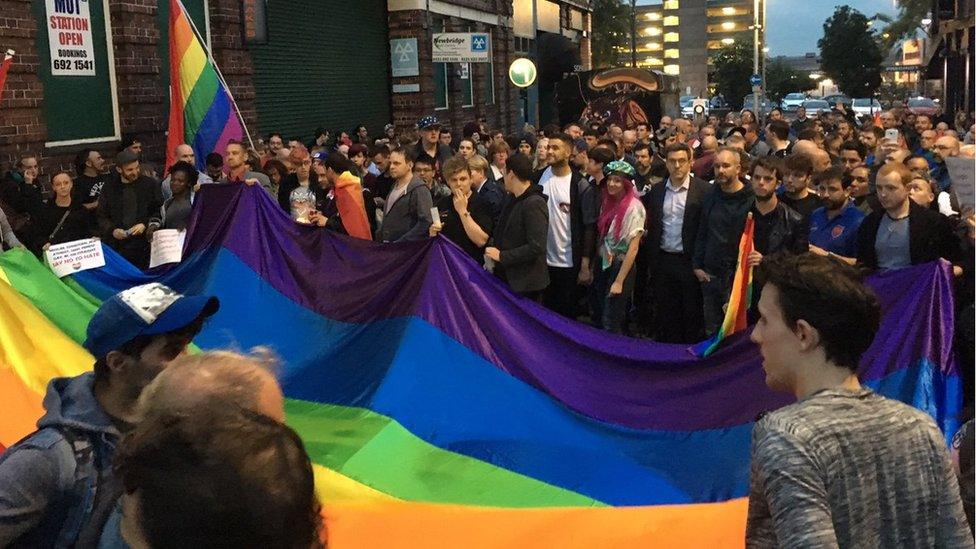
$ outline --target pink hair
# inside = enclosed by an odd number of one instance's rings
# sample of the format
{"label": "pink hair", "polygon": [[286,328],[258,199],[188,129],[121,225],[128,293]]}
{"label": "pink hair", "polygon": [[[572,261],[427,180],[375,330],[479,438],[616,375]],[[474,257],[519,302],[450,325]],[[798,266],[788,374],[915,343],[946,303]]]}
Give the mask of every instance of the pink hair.
{"label": "pink hair", "polygon": [[622,191],[622,196],[615,198],[611,196],[608,190],[609,176],[602,186],[602,203],[598,220],[598,229],[601,238],[605,238],[614,220],[616,220],[616,224],[614,232],[614,238],[618,240],[620,239],[625,216],[632,202],[638,199],[633,181],[628,178],[621,178],[624,182],[624,187]]}

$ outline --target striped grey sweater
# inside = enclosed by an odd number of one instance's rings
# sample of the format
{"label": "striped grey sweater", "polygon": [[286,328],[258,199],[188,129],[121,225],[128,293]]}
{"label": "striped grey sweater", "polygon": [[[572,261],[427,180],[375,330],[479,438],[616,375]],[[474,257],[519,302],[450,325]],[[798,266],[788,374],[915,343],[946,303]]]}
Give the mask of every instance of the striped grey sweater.
{"label": "striped grey sweater", "polygon": [[865,388],[857,392],[827,389],[767,415],[755,424],[752,440],[751,483],[746,542],[749,548],[781,547],[798,548],[850,547],[859,549],[924,547],[971,548],[975,546],[963,513],[956,477],[952,471],[945,439],[930,417],[915,408],[882,397]]}

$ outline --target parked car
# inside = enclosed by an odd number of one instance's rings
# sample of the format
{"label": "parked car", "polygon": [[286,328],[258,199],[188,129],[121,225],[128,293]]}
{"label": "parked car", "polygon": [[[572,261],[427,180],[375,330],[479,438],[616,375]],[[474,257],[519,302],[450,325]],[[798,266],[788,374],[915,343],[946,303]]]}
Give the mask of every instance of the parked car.
{"label": "parked car", "polygon": [[821,99],[809,99],[805,101],[800,105],[804,108],[808,117],[814,117],[818,115],[822,112],[830,112],[831,110],[830,104],[826,101]]}
{"label": "parked car", "polygon": [[[694,108],[696,100],[702,98],[691,96],[681,97],[680,104],[682,117],[690,118],[694,118],[695,116]],[[708,116],[709,110],[709,102],[705,100],[703,116]]]}
{"label": "parked car", "polygon": [[883,110],[882,106],[879,100],[875,98],[855,98],[853,101],[852,108],[856,115],[861,116],[873,116],[874,114]]}
{"label": "parked car", "polygon": [[849,110],[852,106],[853,100],[849,97],[844,94],[834,94],[822,98],[827,102],[830,107],[832,108],[839,102],[844,104],[845,108]]}
{"label": "parked car", "polygon": [[782,109],[789,112],[794,112],[807,98],[806,94],[798,92],[786,94],[781,103]]}
{"label": "parked car", "polygon": [[910,112],[917,115],[922,114],[930,116],[934,116],[938,114],[940,106],[931,99],[922,97],[908,99],[907,107]]}
{"label": "parked car", "polygon": [[[757,114],[762,117],[767,116],[773,108],[777,107],[778,105],[765,96],[760,96],[760,110]],[[754,110],[754,99],[753,94],[748,94],[743,99],[742,108],[745,109]]]}
{"label": "parked car", "polygon": [[722,95],[717,95],[712,97],[709,101],[709,107],[712,109],[725,109],[729,108],[729,104]]}

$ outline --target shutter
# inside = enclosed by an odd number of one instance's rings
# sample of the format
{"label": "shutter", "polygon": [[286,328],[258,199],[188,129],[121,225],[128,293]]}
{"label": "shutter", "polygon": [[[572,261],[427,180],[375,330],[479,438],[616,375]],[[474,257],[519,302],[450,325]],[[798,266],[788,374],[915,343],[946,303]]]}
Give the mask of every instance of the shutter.
{"label": "shutter", "polygon": [[265,134],[275,131],[283,133],[287,139],[309,140],[316,127],[351,132],[357,124],[365,124],[371,136],[380,136],[384,125],[391,120],[388,31],[386,2],[337,0],[293,0],[289,2],[268,2],[268,44],[251,46],[259,129]]}

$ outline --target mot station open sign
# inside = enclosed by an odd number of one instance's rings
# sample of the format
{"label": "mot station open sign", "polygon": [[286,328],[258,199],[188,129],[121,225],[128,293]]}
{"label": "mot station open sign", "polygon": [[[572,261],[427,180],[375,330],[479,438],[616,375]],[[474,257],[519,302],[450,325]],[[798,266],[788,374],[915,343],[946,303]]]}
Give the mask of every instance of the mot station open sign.
{"label": "mot station open sign", "polygon": [[89,0],[46,0],[47,25],[51,64],[51,72],[53,76],[95,76],[95,64]]}

